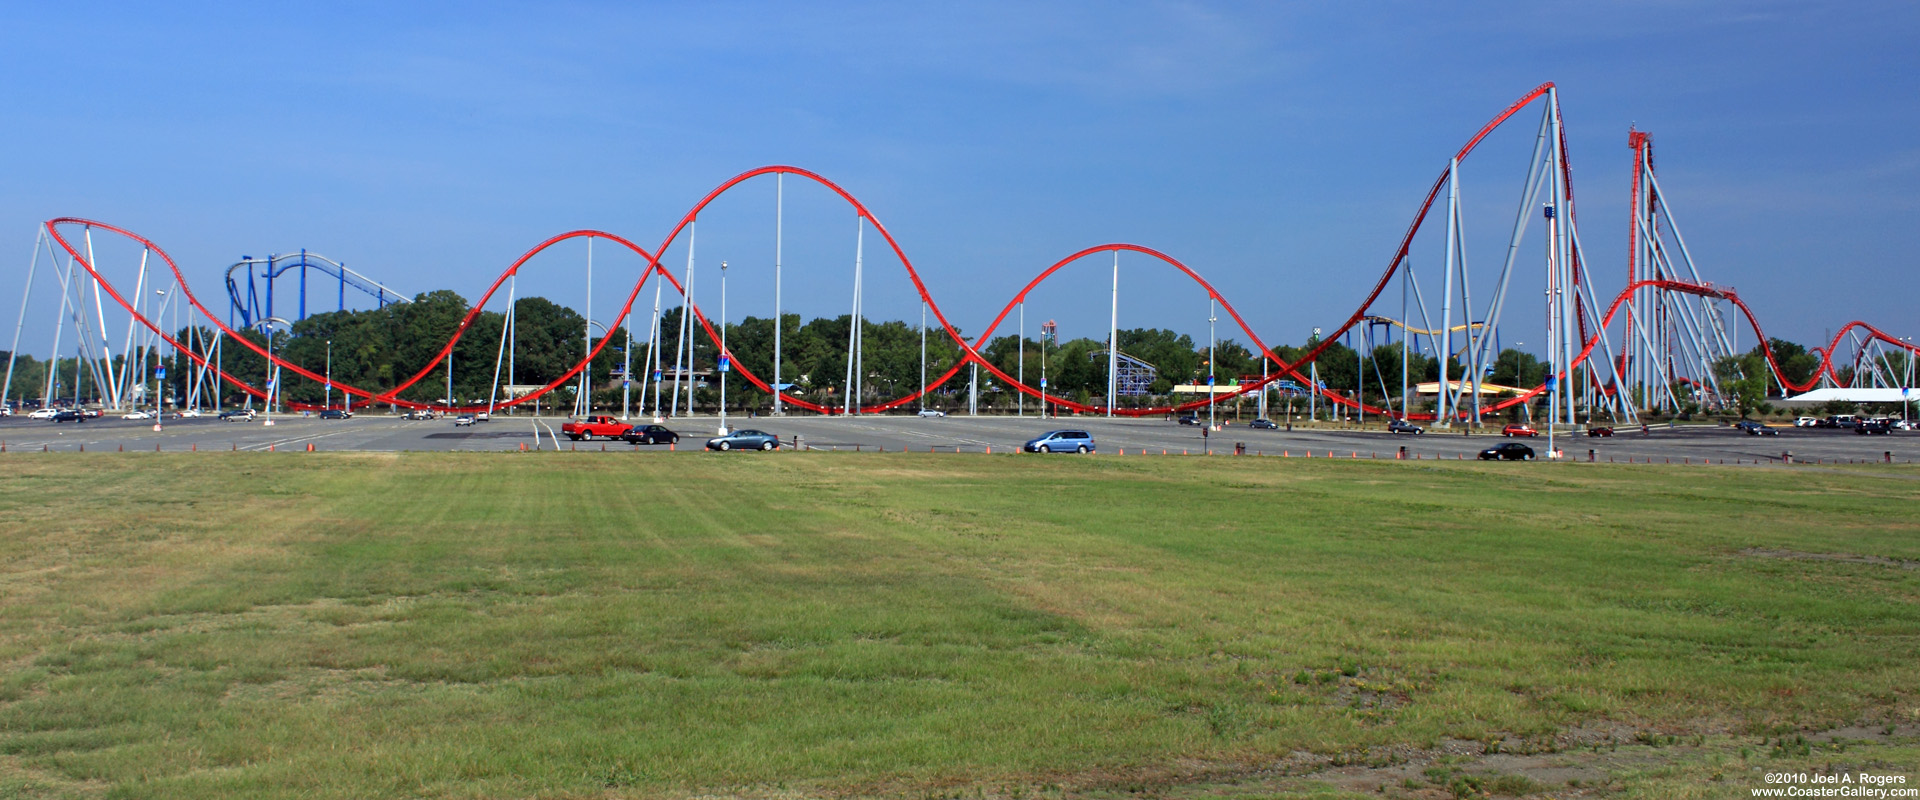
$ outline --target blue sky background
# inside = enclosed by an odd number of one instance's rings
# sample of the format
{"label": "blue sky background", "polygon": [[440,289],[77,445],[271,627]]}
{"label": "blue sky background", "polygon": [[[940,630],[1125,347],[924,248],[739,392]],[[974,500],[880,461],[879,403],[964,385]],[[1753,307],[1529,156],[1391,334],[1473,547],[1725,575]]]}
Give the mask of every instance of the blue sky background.
{"label": "blue sky background", "polygon": [[[1662,181],[1707,278],[1739,289],[1774,335],[1809,342],[1858,317],[1901,335],[1915,334],[1916,183],[1920,183],[1920,7],[1902,2],[1404,4],[611,4],[249,4],[176,10],[171,4],[14,4],[1,11],[0,308],[12,315],[38,222],[59,215],[94,217],[145,233],[178,258],[202,299],[220,301],[220,273],[239,256],[312,248],[410,293],[448,287],[472,299],[522,251],[564,229],[601,227],[653,248],[698,197],[732,175],[763,164],[788,163],[820,171],[860,197],[897,236],[955,323],[978,332],[1033,273],[1083,246],[1123,240],[1165,250],[1207,275],[1269,341],[1294,342],[1349,315],[1379,274],[1427,188],[1455,148],[1510,101],[1547,79],[1561,86],[1584,239],[1600,293],[1611,296],[1624,282],[1630,123],[1654,133]],[[845,313],[850,295],[854,217],[823,193],[788,184],[787,306],[808,315]],[[732,317],[771,313],[772,183],[764,179],[726,197],[700,227],[700,265],[730,260]],[[1478,282],[1492,282],[1500,227],[1510,225],[1537,115],[1528,111],[1464,167]],[[1122,262],[1122,324],[1206,333],[1206,297],[1170,271],[1128,258]],[[1064,336],[1099,335],[1106,325],[1107,263],[1096,258],[1036,293],[1028,319],[1058,318]],[[912,319],[919,312],[896,265],[868,239],[868,316]],[[586,295],[581,247],[540,258],[521,288],[578,306]],[[638,267],[597,251],[593,314],[608,316]],[[1509,309],[1507,342],[1538,340],[1542,314],[1530,307]],[[1437,296],[1439,237],[1415,256]],[[1537,292],[1541,261],[1533,249],[1514,289]]]}

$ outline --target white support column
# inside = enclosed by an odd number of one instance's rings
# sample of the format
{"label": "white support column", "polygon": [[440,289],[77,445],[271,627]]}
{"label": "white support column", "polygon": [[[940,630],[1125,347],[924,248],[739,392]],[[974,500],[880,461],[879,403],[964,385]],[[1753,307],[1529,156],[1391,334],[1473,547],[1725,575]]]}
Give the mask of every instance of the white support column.
{"label": "white support column", "polygon": [[[1024,386],[1024,355],[1025,349],[1024,326],[1024,297],[1018,302],[1017,371],[1016,381]],[[1024,417],[1024,403],[1025,391],[1016,392],[1016,416]]]}
{"label": "white support column", "polygon": [[776,239],[775,272],[774,361],[774,394],[772,414],[779,417],[785,413],[781,393],[783,362],[782,330],[784,325],[782,306],[783,254],[784,172],[776,173]]}
{"label": "white support column", "polygon": [[24,325],[24,317],[27,309],[35,274],[36,274],[40,243],[37,237],[31,252],[29,269],[26,276],[15,333],[12,339],[4,382],[0,382],[0,404],[4,404],[10,396],[11,380],[13,376],[19,341]]}
{"label": "white support column", "polygon": [[1116,403],[1117,389],[1117,293],[1119,250],[1114,249],[1113,253],[1112,298],[1108,346],[1109,358],[1107,403],[1106,416],[1111,418]]}
{"label": "white support column", "polygon": [[1459,164],[1457,157],[1450,161],[1448,176],[1448,218],[1442,316],[1440,328],[1441,339],[1439,351],[1437,410],[1436,426],[1450,428],[1453,416],[1451,412],[1455,401],[1451,401],[1449,360],[1451,356],[1451,331],[1453,288],[1458,246],[1457,228],[1459,199],[1457,173]]}

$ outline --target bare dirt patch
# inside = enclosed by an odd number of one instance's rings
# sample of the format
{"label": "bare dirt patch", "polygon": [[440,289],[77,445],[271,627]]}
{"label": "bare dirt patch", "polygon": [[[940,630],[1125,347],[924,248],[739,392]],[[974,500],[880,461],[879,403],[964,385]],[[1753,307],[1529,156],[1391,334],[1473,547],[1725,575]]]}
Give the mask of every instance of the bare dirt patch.
{"label": "bare dirt patch", "polygon": [[1901,559],[1879,556],[1845,553],[1813,553],[1779,549],[1751,547],[1740,551],[1742,555],[1752,557],[1804,561],[1816,561],[1867,564],[1893,567],[1911,570],[1920,569],[1920,560]]}

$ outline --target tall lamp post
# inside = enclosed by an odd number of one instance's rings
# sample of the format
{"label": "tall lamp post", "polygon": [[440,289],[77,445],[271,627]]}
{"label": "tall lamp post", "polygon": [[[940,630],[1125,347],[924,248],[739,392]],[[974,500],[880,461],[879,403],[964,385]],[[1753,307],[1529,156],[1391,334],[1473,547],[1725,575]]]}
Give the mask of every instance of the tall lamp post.
{"label": "tall lamp post", "polygon": [[[154,347],[154,351],[156,366],[154,373],[154,401],[155,405],[153,430],[158,431],[162,430],[164,385],[166,376],[165,369],[165,363],[158,351],[158,347]],[[160,298],[160,308],[164,311],[166,307],[165,298],[167,290],[155,290],[156,296]]]}
{"label": "tall lamp post", "polygon": [[290,331],[292,325],[287,320],[275,316],[262,320],[262,328],[266,334],[268,357],[267,396],[265,400],[265,418],[262,426],[271,426],[275,424],[272,418],[273,407],[279,396],[279,368],[273,361],[274,339],[273,324],[278,323]]}
{"label": "tall lamp post", "polygon": [[726,391],[731,355],[728,348],[727,281],[728,262],[723,261],[721,265],[722,280],[721,321],[721,350],[718,360],[718,365],[720,384],[720,399],[718,435],[723,436],[728,435]]}
{"label": "tall lamp post", "polygon": [[1216,304],[1210,294],[1209,299],[1209,343],[1207,384],[1209,416],[1208,421],[1208,427],[1210,432],[1215,426],[1216,375],[1217,377],[1215,326],[1217,319]]}
{"label": "tall lamp post", "polygon": [[331,342],[329,338],[326,342],[326,371],[324,407],[331,409]]}

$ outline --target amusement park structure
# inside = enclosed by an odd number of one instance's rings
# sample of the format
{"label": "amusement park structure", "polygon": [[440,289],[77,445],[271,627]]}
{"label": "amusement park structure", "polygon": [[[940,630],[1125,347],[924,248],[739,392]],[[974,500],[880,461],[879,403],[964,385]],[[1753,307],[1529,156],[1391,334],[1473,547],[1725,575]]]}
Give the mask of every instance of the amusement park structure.
{"label": "amusement park structure", "polygon": [[297,314],[292,321],[303,321],[308,315],[308,273],[317,272],[323,279],[332,278],[336,289],[335,311],[347,310],[347,288],[372,298],[382,309],[389,303],[409,301],[405,296],[332,259],[302,249],[294,254],[271,255],[263,259],[244,256],[226,271],[226,284],[229,300],[228,324],[233,325],[237,316],[239,328],[250,328],[276,317],[276,281],[291,272],[297,280]]}
{"label": "amusement park structure", "polygon": [[[278,373],[322,383],[353,401],[455,412],[492,411],[532,402],[562,386],[578,385],[575,410],[583,414],[587,367],[623,330],[621,377],[636,374],[630,359],[645,338],[638,411],[657,417],[692,409],[695,340],[703,334],[716,348],[714,371],[731,372],[772,397],[774,414],[798,410],[831,415],[877,414],[912,405],[968,369],[969,398],[975,397],[983,370],[1000,385],[1041,401],[1043,408],[1113,416],[1155,416],[1197,409],[1282,385],[1307,388],[1319,400],[1365,415],[1476,425],[1486,416],[1542,397],[1552,425],[1577,426],[1598,416],[1621,423],[1695,404],[1709,408],[1729,406],[1724,367],[1740,351],[1738,325],[1745,322],[1782,394],[1841,384],[1907,388],[1913,370],[1894,367],[1890,353],[1915,354],[1916,347],[1863,322],[1848,323],[1821,349],[1813,376],[1797,383],[1782,373],[1755,316],[1733,290],[1707,281],[1689,251],[1654,170],[1652,138],[1636,129],[1628,137],[1635,164],[1626,284],[1613,296],[1599,294],[1580,233],[1557,88],[1542,84],[1504,109],[1448,158],[1379,277],[1350,315],[1290,361],[1279,356],[1201,273],[1170,255],[1135,243],[1098,244],[1071,254],[1040,271],[972,338],[964,337],[929,291],[905,249],[862,201],[825,177],[795,166],[768,166],[741,173],[701,197],[652,251],[611,232],[576,229],[542,241],[508,266],[476,300],[439,352],[392,386],[350,386],[285,358],[239,331],[278,323],[272,279],[296,268],[303,281],[297,315],[308,312],[304,278],[310,269],[332,279],[340,308],[349,286],[383,305],[405,298],[331,260],[309,253],[240,261],[228,273],[229,315],[225,321],[192,293],[172,257],[144,236],[106,223],[63,216],[41,225],[14,342],[30,312],[54,314],[54,353],[66,342],[115,408],[133,402],[144,371],[131,368],[165,348],[186,355],[196,367],[195,392],[205,378],[265,400]],[[855,215],[852,316],[845,384],[839,401],[818,402],[795,395],[785,378],[779,323],[774,326],[770,377],[753,373],[727,347],[724,301],[719,329],[696,298],[696,220],[718,197],[763,175],[774,179],[773,319],[781,320],[785,178],[816,183],[847,204]],[[592,295],[591,247],[596,242],[632,252],[647,265],[609,321],[589,321],[579,361],[545,385],[472,404],[422,401],[399,396],[449,360],[455,345],[503,286],[508,309],[496,356],[494,384],[513,384],[515,280],[530,258],[576,238],[588,243],[588,297]],[[1245,334],[1263,365],[1259,377],[1193,401],[1161,406],[1122,405],[1137,392],[1142,363],[1118,349],[1121,259],[1169,267],[1198,286],[1216,307]],[[1105,402],[1078,401],[1049,390],[1044,360],[1038,385],[1028,383],[1025,313],[1033,291],[1065,267],[1096,256],[1111,262],[1111,302]],[[921,332],[947,336],[961,355],[939,375],[927,375],[925,345],[918,388],[884,401],[866,397],[861,327],[864,244],[870,230],[899,261],[922,306]],[[1462,174],[1486,137],[1531,107],[1540,113],[1516,211],[1491,275],[1470,271]],[[1408,355],[1418,348],[1441,359],[1432,410],[1414,411],[1403,372],[1398,404],[1376,365],[1383,408],[1319,383],[1315,363],[1342,336],[1363,337],[1361,382],[1378,327]],[[1511,311],[1532,333],[1536,312],[1544,317],[1546,380],[1516,394],[1490,399],[1481,391]],[[1423,282],[1441,296],[1426,298],[1409,256],[1436,213],[1440,272]],[[234,375],[223,369],[218,356],[228,339],[271,364],[265,375]],[[1011,371],[981,353],[1010,316],[1022,345]],[[95,234],[118,236],[133,254],[112,273],[95,259]],[[42,308],[28,303],[43,258],[61,299]],[[1545,279],[1539,306],[1514,291],[1515,275],[1535,268]],[[174,339],[184,314],[190,339],[202,320],[212,325],[214,343]],[[686,248],[686,268],[677,275],[661,258],[678,241]],[[663,331],[663,302],[678,295],[680,329]],[[631,315],[651,281],[652,306],[643,331]],[[1401,282],[1397,316],[1382,298],[1395,279]],[[1844,373],[1834,365],[1843,342],[1853,348]],[[233,275],[245,267],[244,289]]]}

